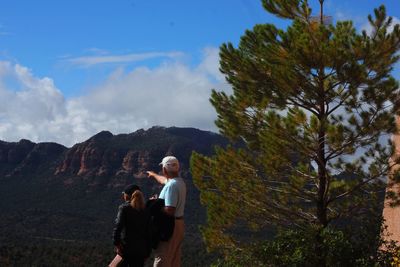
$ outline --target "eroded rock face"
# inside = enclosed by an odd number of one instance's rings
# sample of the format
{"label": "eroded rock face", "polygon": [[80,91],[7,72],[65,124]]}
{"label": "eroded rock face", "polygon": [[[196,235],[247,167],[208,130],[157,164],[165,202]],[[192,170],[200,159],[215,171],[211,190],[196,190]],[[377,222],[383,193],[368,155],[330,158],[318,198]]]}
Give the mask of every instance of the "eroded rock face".
{"label": "eroded rock face", "polygon": [[90,176],[98,174],[101,175],[105,174],[105,167],[102,165],[107,165],[107,159],[104,163],[103,157],[104,151],[104,145],[108,143],[113,136],[110,132],[103,131],[92,137],[86,141],[82,143],[74,145],[71,149],[69,149],[64,158],[56,169],[54,173],[56,175],[66,174],[82,176]]}
{"label": "eroded rock face", "polygon": [[123,159],[122,166],[122,170],[128,172],[133,172],[137,167],[137,159],[139,152],[130,150],[125,156]]}
{"label": "eroded rock face", "polygon": [[121,168],[118,172],[117,175],[124,175],[122,174],[132,175],[136,177],[140,177],[144,175],[146,170],[149,170],[151,165],[149,161],[152,157],[149,151],[139,151],[129,150],[125,156],[124,156]]}
{"label": "eroded rock face", "polygon": [[[383,212],[383,216],[385,223],[387,227],[384,233],[384,238],[387,240],[391,240],[396,241],[398,246],[400,243],[400,206],[395,207],[391,207],[390,204],[391,201],[389,199],[385,199]],[[400,157],[400,135],[398,134],[392,136],[392,141],[395,146],[395,152],[390,162],[394,164],[393,159]],[[390,177],[389,173],[389,179],[386,191],[386,193],[392,191],[400,195],[400,184],[394,184]],[[397,116],[397,127],[400,128],[400,118]],[[394,165],[392,171],[397,170],[400,166]]]}
{"label": "eroded rock face", "polygon": [[154,127],[147,131],[141,130],[131,134],[113,136],[110,132],[101,132],[88,140],[73,147],[66,153],[65,157],[55,171],[55,175],[99,176],[127,176],[139,178],[144,178],[146,170],[154,170],[158,171],[160,169],[158,164],[164,155],[173,154],[180,158],[185,159],[181,164],[188,169],[188,163],[192,150],[198,147],[201,149],[206,148],[210,150],[211,146],[202,144],[202,133],[204,136],[204,143],[208,144],[210,140],[209,134],[212,138],[218,137],[212,134],[193,129],[166,128],[158,127]]}
{"label": "eroded rock face", "polygon": [[38,175],[50,179],[62,180],[64,185],[69,186],[77,185],[82,186],[100,186],[99,188],[115,187],[123,184],[132,178],[145,178],[147,170],[160,171],[159,163],[165,155],[174,155],[180,159],[183,173],[188,173],[190,154],[195,150],[204,154],[210,154],[213,150],[213,145],[226,142],[221,136],[191,128],[174,128],[154,127],[147,130],[139,130],[133,133],[116,135],[106,131],[101,132],[88,139],[69,148],[53,143],[44,143],[36,144],[27,140],[22,140],[16,143],[12,143],[0,141],[0,175],[7,176],[20,175],[25,176]]}
{"label": "eroded rock face", "polygon": [[83,149],[82,153],[79,154],[80,158],[80,163],[79,170],[77,174],[78,175],[90,175],[94,173],[101,165],[102,161],[102,156],[103,152],[99,148],[93,147],[90,144],[89,146]]}
{"label": "eroded rock face", "polygon": [[109,149],[104,150],[91,144],[91,145],[79,147],[73,150],[69,151],[62,162],[57,168],[55,172],[56,175],[65,174],[74,174],[78,176],[127,176],[142,177],[146,171],[150,169],[154,164],[151,162],[153,157],[150,151],[143,150],[141,151],[133,150],[115,149],[117,150]]}
{"label": "eroded rock face", "polygon": [[76,147],[72,147],[74,148],[69,149],[63,159],[61,163],[56,169],[55,171],[55,175],[61,174],[72,173],[70,174],[76,173],[78,172],[80,168],[80,164],[82,155],[82,151],[81,151]]}

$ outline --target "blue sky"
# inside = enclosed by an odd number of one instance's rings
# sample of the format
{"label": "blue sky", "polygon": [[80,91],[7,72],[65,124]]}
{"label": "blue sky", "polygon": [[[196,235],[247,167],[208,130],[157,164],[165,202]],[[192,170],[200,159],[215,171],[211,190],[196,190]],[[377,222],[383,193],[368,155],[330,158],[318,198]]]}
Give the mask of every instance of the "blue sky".
{"label": "blue sky", "polygon": [[[213,124],[215,113],[208,100],[211,88],[229,91],[229,87],[218,72],[218,47],[225,42],[237,44],[243,32],[258,23],[272,23],[284,28],[288,22],[278,19],[264,11],[259,0],[175,1],[147,0],[117,0],[53,1],[47,0],[27,1],[16,0],[0,2],[0,95],[2,103],[0,107],[0,140],[15,141],[25,138],[35,141],[54,141],[69,145],[82,141],[101,130],[108,130],[116,134],[130,132],[155,125],[172,126],[192,126],[207,130],[216,130]],[[368,14],[372,13],[374,7],[385,4],[389,13],[397,22],[400,17],[400,2],[393,0],[379,1],[367,0],[336,1],[330,0],[325,3],[325,13],[337,20],[352,19],[358,29],[366,28]],[[316,8],[319,1],[311,0],[312,6]],[[179,93],[178,99],[170,100]]]}

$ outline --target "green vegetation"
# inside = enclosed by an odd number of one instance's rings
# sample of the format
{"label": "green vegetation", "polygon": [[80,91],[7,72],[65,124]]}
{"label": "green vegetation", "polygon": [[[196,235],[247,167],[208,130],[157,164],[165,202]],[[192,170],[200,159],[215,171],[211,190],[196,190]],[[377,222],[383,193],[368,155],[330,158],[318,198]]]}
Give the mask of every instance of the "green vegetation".
{"label": "green vegetation", "polygon": [[[42,239],[30,240],[28,239],[15,241],[15,238],[13,242],[5,244],[4,242],[0,243],[0,266],[24,266],[41,267],[46,266],[50,267],[57,266],[91,266],[95,267],[108,265],[115,255],[113,246],[111,242],[88,241],[70,240]],[[185,239],[183,248],[182,265],[185,266],[200,267],[209,266],[211,262],[216,260],[216,257],[207,253],[204,245],[199,236],[191,236]],[[152,266],[154,258],[150,257],[146,262],[146,266]]]}
{"label": "green vegetation", "polygon": [[[250,246],[244,250],[238,250],[233,254],[229,254],[226,259],[217,261],[213,266],[217,267],[230,266],[302,266],[311,267],[318,266],[321,261],[325,262],[326,266],[356,266],[360,267],[375,266],[398,266],[392,264],[396,260],[399,252],[394,244],[388,244],[389,250],[387,251],[377,250],[368,243],[351,242],[347,237],[345,232],[332,229],[328,227],[321,230],[311,227],[309,229],[303,230],[286,230],[278,233],[273,241],[266,241]],[[324,252],[321,254],[316,254],[316,243],[314,239],[318,234],[324,241],[318,250]]]}
{"label": "green vegetation", "polygon": [[[343,229],[361,215],[379,218],[380,209],[374,207],[373,203],[383,206],[384,181],[393,162],[388,161],[394,150],[388,137],[395,132],[395,115],[399,113],[399,90],[397,81],[390,75],[393,65],[399,60],[398,52],[400,48],[400,27],[396,24],[391,31],[392,19],[386,16],[386,9],[381,5],[369,19],[372,30],[370,34],[357,32],[351,21],[341,21],[331,25],[323,15],[323,0],[319,1],[321,5],[320,16],[311,18],[311,10],[306,0],[263,0],[263,6],[268,12],[293,22],[285,31],[270,24],[257,25],[243,35],[237,49],[230,43],[222,45],[220,51],[220,68],[233,88],[233,95],[213,90],[211,101],[218,114],[217,124],[222,134],[231,140],[232,146],[216,149],[216,155],[210,158],[193,152],[191,168],[195,183],[201,192],[201,203],[206,206],[208,218],[202,232],[210,250],[222,251],[229,260],[237,251],[248,252],[250,244],[276,238],[264,245],[264,260],[269,259],[272,252],[277,253],[280,259],[270,263],[275,266],[334,266],[341,260],[338,256],[342,250],[353,254],[353,259],[377,259],[380,220],[362,221],[357,222],[357,227],[375,227],[371,234],[362,240],[372,247],[365,254],[356,248],[361,245],[353,236],[368,235],[365,231],[358,234]],[[285,255],[291,257],[296,262],[285,261]],[[286,244],[292,244],[286,250],[280,247]],[[306,237],[306,242],[296,242]],[[276,235],[277,228],[282,234]],[[308,235],[311,228],[314,234]],[[295,256],[299,249],[301,255]]]}

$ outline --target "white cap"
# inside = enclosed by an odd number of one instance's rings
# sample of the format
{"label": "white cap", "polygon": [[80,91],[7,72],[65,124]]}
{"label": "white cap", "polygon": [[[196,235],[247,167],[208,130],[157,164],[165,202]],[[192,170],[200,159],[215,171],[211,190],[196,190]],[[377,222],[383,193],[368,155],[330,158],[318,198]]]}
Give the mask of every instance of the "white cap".
{"label": "white cap", "polygon": [[179,162],[177,158],[173,156],[165,156],[162,161],[159,165],[160,165],[168,171],[179,171]]}

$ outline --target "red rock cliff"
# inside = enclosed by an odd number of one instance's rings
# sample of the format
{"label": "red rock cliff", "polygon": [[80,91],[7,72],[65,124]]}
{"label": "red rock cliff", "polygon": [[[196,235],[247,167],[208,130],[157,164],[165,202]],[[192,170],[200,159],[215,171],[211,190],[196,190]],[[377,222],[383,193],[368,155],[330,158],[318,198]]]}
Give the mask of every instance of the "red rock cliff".
{"label": "red rock cliff", "polygon": [[[390,205],[390,200],[386,199],[385,198],[383,213],[384,220],[387,227],[386,232],[384,238],[387,240],[393,240],[400,243],[400,206],[392,207]],[[390,160],[393,164],[393,160],[400,157],[400,134],[392,135],[392,140],[395,146],[395,152]],[[392,191],[396,193],[400,194],[400,184],[393,184],[389,175],[389,179],[387,188],[386,192]],[[392,171],[396,170],[400,167],[399,165],[395,165],[392,169]],[[397,124],[400,128],[400,117],[397,117]]]}

